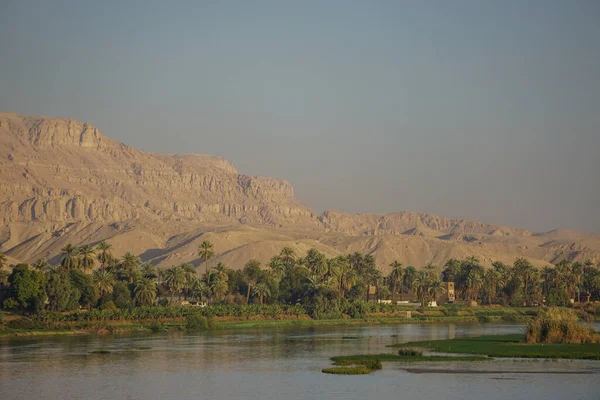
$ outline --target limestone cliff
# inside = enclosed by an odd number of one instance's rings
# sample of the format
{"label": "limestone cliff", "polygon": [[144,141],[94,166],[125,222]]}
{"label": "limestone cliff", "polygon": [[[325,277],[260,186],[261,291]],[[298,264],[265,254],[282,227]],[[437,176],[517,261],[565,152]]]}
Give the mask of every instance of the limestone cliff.
{"label": "limestone cliff", "polygon": [[295,199],[292,186],[288,182],[270,178],[240,175],[233,165],[221,158],[208,155],[170,155],[146,153],[105,137],[92,125],[68,119],[55,119],[40,117],[23,117],[13,114],[2,113],[0,117],[0,166],[3,176],[0,182],[0,218],[5,222],[52,221],[67,222],[82,221],[111,222],[142,218],[168,220],[181,218],[209,222],[239,222],[272,226],[295,224],[304,225],[318,225],[314,213]]}
{"label": "limestone cliff", "polygon": [[130,250],[145,260],[163,266],[184,262],[200,263],[196,253],[199,242],[209,240],[214,243],[219,260],[239,269],[249,257],[265,261],[287,245],[300,254],[313,246],[329,256],[360,251],[374,255],[383,270],[394,260],[420,267],[429,263],[442,264],[449,258],[478,256],[486,266],[495,260],[510,263],[517,257],[526,257],[539,266],[565,258],[600,262],[600,235],[560,230],[535,234],[527,230],[485,223],[412,212],[352,215],[329,210],[319,216],[295,199],[292,184],[278,179],[240,174],[232,164],[222,158],[203,154],[157,154],[140,151],[106,137],[93,125],[73,120],[41,117],[25,117],[10,113],[0,113],[0,219],[4,223],[0,232],[0,249],[14,259],[31,262],[43,257],[57,261],[62,247],[69,242],[78,245],[110,241],[117,257]]}

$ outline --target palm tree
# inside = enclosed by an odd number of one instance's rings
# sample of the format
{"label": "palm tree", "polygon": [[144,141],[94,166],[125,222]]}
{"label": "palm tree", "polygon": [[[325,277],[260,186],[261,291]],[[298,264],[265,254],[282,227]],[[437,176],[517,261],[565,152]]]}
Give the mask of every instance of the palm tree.
{"label": "palm tree", "polygon": [[197,279],[192,283],[190,291],[190,297],[193,299],[201,302],[205,295],[207,291],[207,286],[205,281],[201,279]]}
{"label": "palm tree", "polygon": [[149,263],[145,263],[141,265],[141,270],[143,278],[152,279],[150,280],[155,280],[158,278],[159,274],[156,267]]}
{"label": "palm tree", "polygon": [[77,255],[77,248],[70,243],[62,248],[63,257],[61,261],[61,266],[68,270],[74,269],[78,267],[79,261]]}
{"label": "palm tree", "polygon": [[246,304],[248,304],[252,286],[254,286],[258,280],[260,276],[261,271],[260,266],[260,261],[254,259],[250,259],[246,264],[243,271],[245,276],[248,283],[248,288],[247,295]]}
{"label": "palm tree", "polygon": [[427,273],[430,279],[430,280],[434,281],[435,280],[439,280],[439,276],[438,267],[434,265],[430,264],[429,264],[425,266],[424,269]]}
{"label": "palm tree", "polygon": [[285,271],[285,265],[281,258],[278,256],[273,256],[270,260],[268,264],[267,264],[270,269],[271,274],[274,278],[279,280],[284,275]]}
{"label": "palm tree", "polygon": [[488,304],[492,304],[492,299],[496,297],[498,292],[498,283],[500,279],[500,273],[494,269],[490,269],[485,272],[483,279],[483,288],[484,286],[486,296],[488,300]]}
{"label": "palm tree", "polygon": [[413,289],[416,293],[417,297],[420,301],[422,307],[424,307],[427,299],[428,291],[429,286],[430,282],[429,276],[426,271],[419,271],[414,279],[413,284],[412,282]]}
{"label": "palm tree", "polygon": [[95,260],[94,258],[95,252],[94,248],[89,245],[85,245],[78,248],[79,261],[80,267],[85,271],[93,268]]}
{"label": "palm tree", "polygon": [[442,283],[439,279],[438,279],[431,281],[428,286],[427,291],[429,295],[432,300],[433,301],[437,302],[437,300],[438,296],[446,292],[446,289]]}
{"label": "palm tree", "polygon": [[50,265],[45,258],[39,258],[32,266],[32,268],[41,271],[47,270],[50,266]]}
{"label": "palm tree", "polygon": [[260,282],[255,285],[252,289],[253,296],[257,296],[259,299],[259,304],[263,304],[263,299],[270,296],[270,291],[268,286],[264,282]]}
{"label": "palm tree", "polygon": [[204,259],[206,276],[208,277],[208,262],[215,254],[213,250],[213,245],[208,241],[204,241],[199,245],[198,254],[199,256]]}
{"label": "palm tree", "polygon": [[519,277],[523,283],[523,298],[527,304],[529,303],[530,297],[530,286],[533,276],[536,272],[534,271],[535,269],[527,259],[523,258],[517,258],[514,263],[514,268]]}
{"label": "palm tree", "polygon": [[157,290],[156,283],[150,279],[144,278],[136,282],[134,290],[134,299],[138,304],[143,305],[153,305],[157,295]]}
{"label": "palm tree", "polygon": [[111,251],[110,250],[112,246],[106,242],[102,241],[96,246],[96,250],[98,251],[97,255],[97,259],[100,263],[101,268],[105,268],[105,267],[108,263],[112,257]]}
{"label": "palm tree", "polygon": [[139,267],[141,260],[136,256],[130,252],[127,252],[123,257],[120,264],[126,278],[128,279],[129,283],[133,284],[139,277]]}
{"label": "palm tree", "polygon": [[471,294],[470,299],[475,300],[482,283],[482,278],[480,270],[475,268],[470,270],[467,276],[465,283],[466,291]]}
{"label": "palm tree", "polygon": [[403,283],[407,290],[413,290],[413,283],[416,278],[417,274],[417,270],[414,266],[408,265],[410,266],[407,266],[404,272],[404,276]]}
{"label": "palm tree", "polygon": [[444,282],[455,282],[460,274],[461,266],[461,262],[456,259],[449,259],[445,264],[444,268],[442,272],[442,277]]}
{"label": "palm tree", "polygon": [[195,268],[190,264],[189,263],[185,263],[180,266],[182,269],[185,277],[184,286],[184,298],[187,300],[189,289],[189,288],[193,282],[197,277],[197,273]]}
{"label": "palm tree", "polygon": [[288,267],[289,267],[295,263],[295,253],[293,249],[289,247],[285,247],[281,250],[280,255],[281,261]]}
{"label": "palm tree", "polygon": [[571,271],[572,277],[573,275],[574,286],[577,293],[577,302],[581,301],[580,300],[581,283],[581,279],[583,275],[584,270],[584,266],[582,263],[578,262],[574,262],[572,265]]}
{"label": "palm tree", "polygon": [[305,258],[305,261],[309,269],[312,273],[317,275],[321,277],[324,276],[327,271],[327,261],[325,256],[317,250],[313,248],[309,249]]}
{"label": "palm tree", "polygon": [[356,283],[357,279],[357,275],[356,271],[352,269],[348,261],[348,257],[341,256],[333,259],[332,264],[330,268],[332,276],[335,280],[338,293],[340,297],[344,297],[348,292]]}
{"label": "palm tree", "polygon": [[112,293],[115,282],[114,275],[105,269],[98,269],[93,272],[92,277],[93,283],[94,281],[94,285],[98,290],[100,297],[107,293]]}
{"label": "palm tree", "polygon": [[[392,286],[392,291],[391,295],[393,304],[396,304],[395,296],[397,292],[397,286],[399,282],[403,279],[404,273],[404,269],[402,264],[397,261],[393,261],[390,265],[391,269],[389,276],[390,281]],[[401,300],[402,298],[402,292],[401,294]]]}
{"label": "palm tree", "polygon": [[181,291],[184,286],[186,278],[185,275],[184,270],[178,266],[173,266],[166,271],[165,277],[165,281],[168,289],[171,294],[171,301],[173,301],[174,295],[176,292],[179,293],[179,298],[181,298]]}

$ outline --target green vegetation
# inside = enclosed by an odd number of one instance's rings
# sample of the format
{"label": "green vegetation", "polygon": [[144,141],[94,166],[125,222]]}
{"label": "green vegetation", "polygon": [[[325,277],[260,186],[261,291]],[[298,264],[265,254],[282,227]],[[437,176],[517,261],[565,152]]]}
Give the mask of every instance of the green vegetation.
{"label": "green vegetation", "polygon": [[341,365],[344,367],[332,367],[323,369],[322,372],[332,374],[352,375],[367,374],[372,372],[378,370],[382,369],[382,365],[380,360],[376,358],[368,358],[360,359],[348,359],[338,362],[334,362],[335,365]]}
{"label": "green vegetation", "polygon": [[369,374],[374,371],[364,366],[357,366],[353,367],[333,367],[321,369],[323,373],[343,375],[360,375]]}
{"label": "green vegetation", "polygon": [[408,362],[425,361],[429,362],[452,361],[480,361],[489,360],[489,358],[482,356],[425,356],[421,354],[409,355],[394,354],[388,353],[382,353],[384,354],[364,355],[336,356],[331,358],[335,365],[352,365],[361,362],[377,360],[381,362]]}
{"label": "green vegetation", "polygon": [[398,351],[398,355],[401,356],[422,356],[422,351],[414,349],[408,348],[400,348]]}
{"label": "green vegetation", "polygon": [[191,314],[186,317],[186,324],[185,328],[189,331],[197,331],[211,329],[215,327],[214,321],[211,317],[210,319],[198,314]]}
{"label": "green vegetation", "polygon": [[[175,325],[189,329],[204,329],[202,319],[215,320],[223,327],[242,326],[250,327],[308,325],[317,323],[372,324],[398,322],[467,322],[526,321],[537,314],[537,310],[519,306],[540,304],[545,299],[552,304],[570,305],[570,298],[580,298],[582,293],[595,298],[600,298],[600,269],[591,262],[582,263],[561,261],[553,268],[544,268],[541,272],[523,259],[517,259],[512,266],[496,263],[486,272],[474,256],[463,260],[449,260],[442,269],[429,264],[420,271],[397,262],[391,263],[389,275],[384,276],[372,256],[357,253],[330,258],[312,248],[302,257],[297,257],[292,248],[284,248],[264,266],[257,260],[249,260],[241,270],[233,270],[220,263],[211,268],[210,261],[216,254],[212,243],[205,241],[199,245],[198,252],[204,266],[202,276],[191,264],[183,264],[160,270],[142,262],[138,256],[128,252],[119,259],[112,256],[110,243],[101,242],[96,247],[65,245],[59,265],[54,266],[42,259],[32,265],[18,264],[8,274],[4,260],[0,265],[0,307],[22,317],[20,322],[0,320],[0,330],[114,330],[113,325],[132,320],[152,330],[161,329],[159,325]],[[467,307],[459,304],[430,309],[426,305],[441,298],[446,290],[445,282],[455,282],[457,297],[464,302],[487,303],[499,308]],[[422,304],[419,309],[393,304],[380,304],[374,300],[391,298],[392,302],[413,295]],[[577,314],[586,321],[600,316],[600,308],[587,304]],[[208,307],[181,307],[189,303],[208,303]],[[400,312],[410,310],[412,314],[410,321]]]}
{"label": "green vegetation", "polygon": [[330,358],[337,367],[326,368],[321,371],[324,373],[350,375],[367,374],[383,368],[381,362],[429,362],[452,361],[481,361],[488,360],[486,357],[472,356],[453,357],[449,356],[423,356],[421,352],[416,351],[410,352],[409,349],[403,349],[407,351],[400,351],[399,354],[384,354],[362,355],[339,356]]}
{"label": "green vegetation", "polygon": [[524,343],[525,336],[521,335],[497,335],[495,336],[485,336],[432,341],[418,341],[394,345],[391,347],[412,347],[429,349],[436,352],[484,355],[491,357],[543,358],[589,359],[600,360],[600,344],[532,344]]}
{"label": "green vegetation", "polygon": [[562,344],[562,343],[579,344],[600,343],[600,335],[593,327],[581,323],[577,315],[573,310],[563,308],[553,307],[541,311],[536,318],[530,321],[527,326],[526,335],[526,343],[533,343]]}

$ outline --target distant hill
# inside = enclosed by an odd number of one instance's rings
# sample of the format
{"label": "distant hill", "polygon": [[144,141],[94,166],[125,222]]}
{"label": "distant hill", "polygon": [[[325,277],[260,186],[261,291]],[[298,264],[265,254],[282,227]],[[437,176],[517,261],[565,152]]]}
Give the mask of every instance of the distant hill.
{"label": "distant hill", "polygon": [[358,251],[373,254],[383,270],[394,260],[419,267],[431,263],[442,265],[447,259],[476,255],[487,265],[496,260],[510,263],[517,257],[526,257],[539,266],[564,258],[600,262],[600,235],[563,230],[540,233],[504,226],[410,212],[352,215],[329,210],[319,215],[295,199],[292,185],[284,180],[240,174],[232,164],[219,157],[202,154],[159,154],[143,152],[106,137],[95,126],[74,120],[42,117],[25,117],[10,113],[0,113],[0,218],[3,222],[0,238],[0,249],[13,259],[32,262],[42,257],[57,260],[62,247],[69,242],[77,245],[105,240],[111,243],[117,256],[131,250],[144,260],[163,266],[184,262],[200,263],[195,251],[202,240],[209,240],[214,243],[218,258],[232,268],[240,268],[250,257],[265,261],[286,245],[302,253],[313,246],[329,256]]}

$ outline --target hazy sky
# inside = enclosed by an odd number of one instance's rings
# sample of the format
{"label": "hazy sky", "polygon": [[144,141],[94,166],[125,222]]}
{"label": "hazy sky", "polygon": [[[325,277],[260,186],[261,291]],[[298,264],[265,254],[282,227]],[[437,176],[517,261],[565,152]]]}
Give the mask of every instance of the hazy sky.
{"label": "hazy sky", "polygon": [[108,136],[144,150],[156,152],[192,152],[218,154],[233,162],[242,173],[282,177],[294,183],[297,197],[319,212],[329,208],[349,212],[419,211],[541,230],[561,227],[600,233],[600,2],[596,0],[405,1],[96,1],[0,0],[0,110],[29,115],[69,117],[93,123]]}

